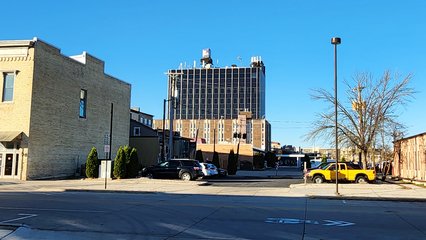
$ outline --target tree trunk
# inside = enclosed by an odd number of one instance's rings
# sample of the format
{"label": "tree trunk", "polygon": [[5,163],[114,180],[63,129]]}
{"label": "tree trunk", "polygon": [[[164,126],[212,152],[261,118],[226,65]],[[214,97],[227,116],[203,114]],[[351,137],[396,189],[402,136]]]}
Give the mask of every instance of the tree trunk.
{"label": "tree trunk", "polygon": [[363,150],[363,155],[364,157],[362,161],[363,165],[363,169],[367,169],[367,162],[368,150]]}

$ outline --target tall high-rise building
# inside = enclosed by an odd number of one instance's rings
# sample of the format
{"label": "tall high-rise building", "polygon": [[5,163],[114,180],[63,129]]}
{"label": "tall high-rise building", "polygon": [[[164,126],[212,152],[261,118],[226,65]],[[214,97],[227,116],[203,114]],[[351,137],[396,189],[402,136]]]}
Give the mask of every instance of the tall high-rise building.
{"label": "tall high-rise building", "polygon": [[[197,149],[205,145],[213,145],[212,150],[216,151],[226,145],[235,146],[239,143],[244,144],[246,149],[257,149],[261,151],[269,151],[271,138],[270,125],[265,118],[265,67],[260,57],[252,57],[249,67],[232,65],[228,67],[213,67],[210,49],[204,49],[199,68],[195,65],[190,68],[168,69],[168,99],[174,99],[174,104],[168,106],[174,108],[173,121],[173,130],[180,132],[180,136],[196,139],[204,144],[198,144]],[[154,128],[162,128],[162,120],[154,120]],[[166,122],[166,129],[170,122],[168,115]]]}
{"label": "tall high-rise building", "polygon": [[[175,79],[174,93],[178,100],[175,112],[175,119],[237,119],[240,112],[251,112],[252,119],[261,119],[265,118],[265,67],[260,57],[252,57],[250,67],[239,67],[235,66],[220,68],[213,67],[211,63],[210,50],[203,50],[209,54],[203,55],[201,68],[182,69],[168,70],[170,78],[173,77],[173,73],[180,73],[181,75]],[[171,79],[169,79],[169,97],[172,94]]]}

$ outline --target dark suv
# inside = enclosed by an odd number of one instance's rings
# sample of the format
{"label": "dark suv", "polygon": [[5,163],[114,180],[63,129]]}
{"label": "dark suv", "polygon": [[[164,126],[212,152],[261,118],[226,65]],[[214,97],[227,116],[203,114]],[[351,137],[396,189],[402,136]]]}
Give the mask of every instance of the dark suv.
{"label": "dark suv", "polygon": [[197,160],[189,159],[173,159],[153,166],[147,167],[142,170],[142,176],[145,176],[149,178],[179,178],[186,181],[190,180],[194,180],[198,178],[203,176],[201,166]]}

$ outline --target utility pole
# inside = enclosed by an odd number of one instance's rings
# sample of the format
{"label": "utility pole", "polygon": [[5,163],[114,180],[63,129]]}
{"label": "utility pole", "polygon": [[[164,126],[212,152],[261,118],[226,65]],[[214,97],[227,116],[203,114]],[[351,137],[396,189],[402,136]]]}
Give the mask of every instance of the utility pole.
{"label": "utility pole", "polygon": [[166,103],[168,100],[169,99],[164,99],[163,104],[163,114],[162,131],[162,141],[161,158],[160,162],[166,161],[166,155],[165,138],[166,137],[165,130],[165,117],[166,107]]}
{"label": "utility pole", "polygon": [[[362,84],[360,82],[357,87],[352,90],[357,91],[357,100],[352,103],[352,106],[353,110],[357,112],[358,116],[358,121],[359,127],[358,125],[359,131],[360,133],[364,134],[363,117],[363,110],[365,106],[365,102],[362,99],[362,91],[365,87],[360,85]],[[362,163],[362,153],[360,150],[358,157],[359,164],[360,163]]]}
{"label": "utility pole", "polygon": [[169,161],[172,157],[173,159],[174,149],[174,140],[173,127],[174,111],[176,108],[178,104],[178,95],[177,91],[176,86],[177,77],[182,76],[184,72],[170,72],[170,71],[166,73],[168,75],[169,85],[169,137],[169,153],[167,158]]}

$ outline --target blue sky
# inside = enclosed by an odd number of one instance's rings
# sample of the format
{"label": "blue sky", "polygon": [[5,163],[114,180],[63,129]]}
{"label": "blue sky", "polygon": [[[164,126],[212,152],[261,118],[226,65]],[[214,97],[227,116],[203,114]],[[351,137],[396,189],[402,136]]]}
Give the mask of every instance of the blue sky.
{"label": "blue sky", "polygon": [[191,65],[195,59],[198,64],[203,48],[210,48],[215,65],[223,67],[233,64],[248,66],[251,56],[261,56],[266,66],[266,118],[272,123],[272,140],[282,144],[306,147],[311,146],[328,146],[322,138],[314,142],[305,142],[303,136],[307,133],[316,114],[327,108],[323,103],[311,100],[312,89],[321,87],[332,91],[334,85],[333,64],[334,49],[330,42],[332,36],[342,37],[342,44],[338,46],[339,84],[345,79],[350,80],[355,73],[368,72],[379,78],[386,69],[404,75],[415,74],[411,84],[417,91],[416,98],[404,108],[399,109],[400,121],[408,126],[407,136],[426,132],[425,110],[426,96],[426,1],[358,0],[335,1],[301,0],[259,0],[173,1],[124,0],[118,1],[75,0],[71,1],[43,0],[2,1],[2,30],[0,36],[1,40],[39,38],[61,49],[63,55],[76,55],[85,51],[105,61],[107,73],[132,84],[131,106],[140,106],[141,111],[154,115],[156,119],[162,118],[162,104],[166,95],[167,79],[164,73],[169,69],[178,68],[180,63]]}

